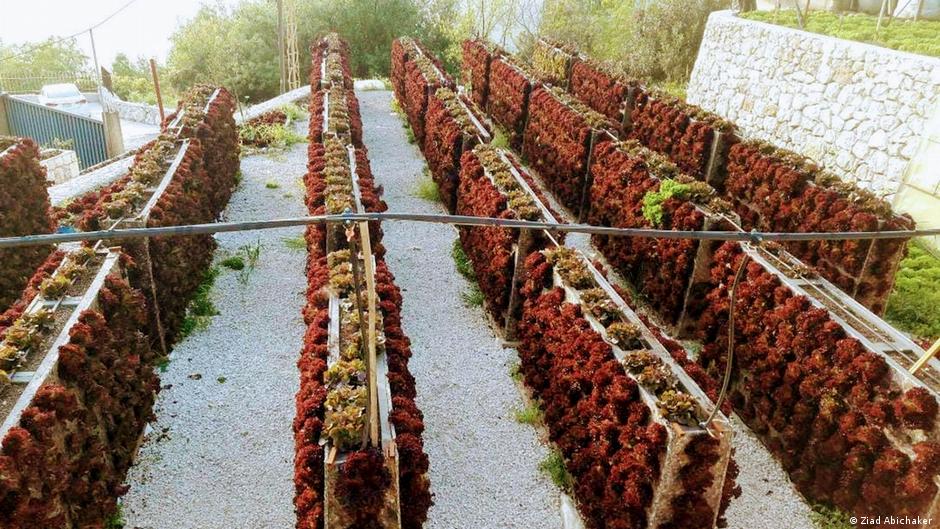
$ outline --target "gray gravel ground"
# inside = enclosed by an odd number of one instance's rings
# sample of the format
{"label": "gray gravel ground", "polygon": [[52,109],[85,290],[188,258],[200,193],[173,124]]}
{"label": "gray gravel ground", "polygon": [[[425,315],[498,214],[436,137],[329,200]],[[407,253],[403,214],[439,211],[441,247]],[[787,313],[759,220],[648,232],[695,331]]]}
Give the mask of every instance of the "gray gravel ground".
{"label": "gray gravel ground", "polygon": [[[302,236],[302,228],[220,234],[216,260],[239,253],[243,245],[262,245],[256,269],[242,282],[239,273],[223,268],[210,295],[220,313],[207,327],[178,343],[166,372],[161,374],[163,387],[156,408],[157,419],[127,480],[131,490],[123,501],[127,527],[150,529],[288,529],[295,524],[293,509],[293,443],[291,426],[294,415],[294,396],[300,379],[295,366],[305,332],[300,312],[304,300],[306,251],[289,249],[282,239]],[[226,212],[229,221],[305,215],[301,179],[307,161],[306,144],[298,144],[280,156],[249,155],[242,159],[243,181],[233,197]],[[305,135],[307,122],[295,123],[296,131]],[[267,183],[278,184],[276,189],[266,188]]]}
{"label": "gray gravel ground", "polygon": [[[538,470],[538,463],[547,455],[547,450],[539,441],[535,428],[515,422],[512,411],[522,407],[522,398],[509,375],[510,366],[518,360],[514,350],[503,348],[488,327],[481,308],[467,308],[460,297],[468,283],[458,274],[450,254],[456,231],[445,225],[390,223],[384,227],[388,263],[404,293],[403,328],[412,340],[414,355],[409,366],[417,381],[418,403],[426,418],[425,446],[430,459],[430,480],[436,503],[430,511],[426,529],[484,528],[553,529],[562,527],[559,492]],[[424,165],[423,157],[415,146],[408,144],[399,118],[390,112],[391,91],[366,91],[358,93],[373,172],[384,189],[390,210],[401,212],[440,213],[443,206],[412,196]]]}

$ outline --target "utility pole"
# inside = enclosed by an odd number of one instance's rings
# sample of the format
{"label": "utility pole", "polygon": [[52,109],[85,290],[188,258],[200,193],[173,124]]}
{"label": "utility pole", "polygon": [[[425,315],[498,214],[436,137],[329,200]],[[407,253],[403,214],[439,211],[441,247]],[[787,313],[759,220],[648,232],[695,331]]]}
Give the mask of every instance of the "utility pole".
{"label": "utility pole", "polygon": [[285,58],[285,45],[283,7],[283,0],[277,0],[277,16],[278,46],[278,58],[280,70],[280,92],[284,94],[287,82]]}
{"label": "utility pole", "polygon": [[97,56],[95,42],[93,33],[93,29],[89,29],[88,31],[90,38],[93,55],[93,59],[96,73],[97,77],[98,86],[101,87],[101,76],[100,69]]}

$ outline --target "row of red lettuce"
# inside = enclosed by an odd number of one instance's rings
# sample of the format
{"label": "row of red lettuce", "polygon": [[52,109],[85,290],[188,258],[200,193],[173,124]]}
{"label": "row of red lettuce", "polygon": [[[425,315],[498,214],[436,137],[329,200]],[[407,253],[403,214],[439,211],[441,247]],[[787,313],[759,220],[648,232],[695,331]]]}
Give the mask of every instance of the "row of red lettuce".
{"label": "row of red lettuce", "polygon": [[[937,447],[933,440],[900,448],[891,445],[884,431],[894,429],[916,437],[934,430],[937,403],[933,395],[922,389],[903,391],[892,380],[884,358],[866,349],[821,309],[812,309],[808,299],[794,294],[754,263],[742,288],[742,297],[752,296],[753,288],[762,289],[763,297],[746,301],[738,314],[739,356],[734,373],[734,408],[781,460],[802,493],[813,500],[833,504],[854,513],[920,514],[937,493]],[[819,169],[794,163],[786,154],[758,145],[731,141],[726,188],[742,199],[736,203],[745,225],[793,231],[825,231],[910,227],[909,222],[870,200],[850,200],[866,194],[814,178]],[[689,284],[697,244],[687,241],[646,241],[596,237],[595,242],[665,320],[674,323],[679,311],[676,304]],[[659,187],[643,160],[620,152],[614,143],[601,143],[592,159],[591,222],[623,227],[650,227],[650,221],[642,215],[642,198]],[[848,290],[865,284],[859,297],[877,310],[890,287],[893,270],[904,243],[876,244],[869,258],[869,243],[806,243],[789,248]],[[675,341],[669,350],[713,399],[717,393],[727,341],[727,294],[733,272],[734,244],[729,243],[712,259],[713,275],[695,296],[706,301],[695,308],[705,349],[696,364]],[[670,156],[682,170],[699,175],[709,140],[725,126],[715,120],[706,128],[681,108],[641,94],[631,135]],[[583,122],[574,121],[567,131],[552,131],[553,126],[578,113],[538,90],[528,103],[529,126],[538,119],[537,133],[526,153],[536,166],[540,156],[552,156],[551,165],[582,160],[576,133],[585,129]],[[629,86],[584,62],[573,67],[572,88],[585,101],[611,118],[617,118]],[[664,204],[664,226],[673,229],[703,229],[701,212],[685,200],[670,198]],[[550,164],[546,164],[548,186],[571,207],[576,202],[576,183],[553,181]],[[487,108],[499,108],[497,84],[503,82],[491,74],[504,57],[491,58]],[[481,61],[478,47],[464,57],[475,64]],[[839,280],[839,274],[854,275],[854,284]],[[866,269],[879,272],[860,280]],[[518,100],[525,90],[516,90],[514,95]],[[543,308],[558,311],[552,302]],[[762,205],[753,213],[751,203]]]}
{"label": "row of red lettuce", "polygon": [[[625,373],[602,338],[592,330],[575,305],[565,304],[561,291],[543,291],[550,279],[550,267],[537,251],[527,260],[525,302],[520,313],[519,335],[523,374],[546,410],[545,419],[553,440],[564,453],[566,465],[576,481],[574,492],[583,518],[589,527],[645,527],[654,489],[658,483],[661,461],[665,453],[666,432],[662,426],[650,421],[650,408],[641,400],[635,383]],[[472,264],[486,300],[486,308],[497,321],[505,317],[512,285],[518,230],[484,227],[460,228],[460,242]],[[498,218],[518,218],[508,204],[508,198],[489,177],[479,150],[465,152],[460,160],[456,208],[457,214]],[[694,442],[687,454],[690,463],[681,474],[683,494],[676,499],[674,527],[696,526],[703,517],[715,517],[702,496],[716,477],[704,470],[717,455],[717,443],[707,447]],[[564,124],[573,124],[580,116],[565,114],[561,104],[536,117],[530,113],[528,128],[539,127],[539,134],[567,134]],[[540,154],[550,158],[540,164],[543,169],[560,165],[558,175],[566,171],[565,163],[577,164],[579,156],[548,150],[536,152],[525,151],[530,161]],[[581,135],[568,139],[571,150],[586,154],[591,128],[581,119]],[[531,97],[548,105],[557,97],[541,87]],[[723,511],[736,491],[732,470],[722,506]],[[425,152],[430,166],[434,155],[425,142]],[[531,180],[522,166],[515,166],[524,179]],[[497,80],[494,61],[490,79]],[[543,239],[529,250],[545,246]],[[430,118],[425,129],[430,134]],[[471,72],[476,66],[464,67]]]}
{"label": "row of red lettuce", "polygon": [[[122,260],[128,277],[113,273],[98,294],[98,309],[85,311],[71,331],[69,343],[60,349],[56,376],[39,389],[15,427],[4,437],[0,457],[0,525],[12,528],[100,527],[115,510],[117,498],[126,491],[123,482],[144,425],[149,421],[159,381],[154,369],[161,352],[150,345],[157,342],[151,323],[153,312],[144,293],[152,290],[140,281],[150,267],[130,256],[142,257],[140,244],[129,244]],[[237,135],[233,119],[234,99],[223,89],[203,113],[213,88],[198,87],[180,104],[195,109],[184,123],[180,136],[192,139],[192,145],[154,209],[148,225],[157,226],[211,222],[219,215],[233,190],[238,164]],[[153,238],[149,254],[168,338],[176,336],[186,305],[211,259],[212,237]],[[0,332],[17,319],[38,293],[38,285],[53,273],[65,255],[56,250],[35,270],[19,297],[0,318]],[[106,188],[73,201],[71,213],[81,217],[128,184],[127,177]],[[43,201],[30,211],[49,212],[48,198],[43,190]],[[21,201],[31,205],[29,196]]]}
{"label": "row of red lettuce", "polygon": [[[611,120],[611,129],[622,138],[638,140],[645,146],[670,157],[683,172],[712,184],[731,201],[747,229],[790,232],[811,231],[831,232],[852,229],[892,230],[914,227],[910,217],[896,215],[885,202],[851,185],[840,183],[801,156],[757,142],[741,142],[732,123],[673,97],[645,88],[607,66],[575,54],[568,85],[571,95]],[[584,126],[577,118],[577,108],[558,109],[557,102],[538,92],[539,78],[511,55],[485,42],[469,40],[464,46],[464,67],[475,98],[482,98],[493,119],[507,131],[514,147],[521,145],[525,135],[525,154],[559,194],[559,199],[574,212],[579,213],[580,185],[590,153],[583,148]],[[906,240],[874,244],[840,241],[789,245],[792,251],[877,314],[882,312],[893,284],[896,268],[905,251]],[[776,186],[781,177],[790,181],[790,185]],[[485,78],[486,90],[479,88]]]}
{"label": "row of red lettuce", "polygon": [[[49,233],[54,232],[55,224],[49,213],[50,203],[46,188],[46,169],[40,165],[38,145],[28,138],[0,138],[0,213],[0,237],[7,237]],[[17,300],[30,277],[54,249],[48,245],[19,248],[0,249],[0,312],[7,310]]]}
{"label": "row of red lettuce", "polygon": [[[317,529],[324,524],[324,452],[321,443],[327,388],[324,380],[328,355],[329,296],[325,294],[330,278],[326,247],[327,229],[321,225],[308,226],[305,236],[308,252],[307,275],[308,280],[307,299],[303,314],[307,329],[298,365],[301,375],[300,388],[296,397],[296,415],[294,423],[295,453],[295,507],[298,529]],[[399,489],[402,528],[419,529],[426,519],[432,501],[427,477],[428,459],[423,447],[423,416],[414,401],[416,394],[414,378],[408,369],[408,361],[411,356],[410,342],[401,327],[401,294],[386,263],[378,225],[372,225],[370,231],[376,263],[376,289],[383,318],[392,405],[389,420],[396,428],[396,442],[399,455]],[[357,518],[353,523],[371,527],[378,518],[385,492],[392,482],[380,451],[365,449],[349,454],[340,472],[336,491],[340,499]],[[326,210],[326,155],[322,119],[324,99],[313,97],[310,104],[311,115],[308,171],[305,178],[307,208],[312,215],[324,214]],[[364,210],[371,212],[381,212],[387,209],[371,171],[366,148],[353,139],[357,181]],[[352,90],[339,80],[345,77],[333,67],[325,72],[334,80],[330,88],[343,87],[347,103],[349,123],[361,122],[357,100]],[[318,56],[339,55],[339,64],[348,64],[348,48],[343,41],[323,39],[313,47],[324,51]],[[315,54],[313,70],[317,70],[318,58]]]}

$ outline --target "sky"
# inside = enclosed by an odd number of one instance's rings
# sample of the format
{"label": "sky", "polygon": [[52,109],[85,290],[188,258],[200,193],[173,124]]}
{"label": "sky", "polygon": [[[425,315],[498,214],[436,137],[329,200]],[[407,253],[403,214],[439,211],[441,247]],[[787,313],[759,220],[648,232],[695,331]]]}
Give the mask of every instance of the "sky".
{"label": "sky", "polygon": [[[132,59],[142,56],[165,59],[170,48],[169,37],[180,24],[195,15],[202,3],[236,5],[241,0],[138,0],[93,32],[100,65],[110,66],[118,52],[124,52]],[[18,44],[41,41],[52,36],[67,36],[82,30],[99,22],[130,0],[0,0],[0,40],[7,44]],[[77,38],[77,43],[91,60],[92,54],[90,40],[87,33]]]}

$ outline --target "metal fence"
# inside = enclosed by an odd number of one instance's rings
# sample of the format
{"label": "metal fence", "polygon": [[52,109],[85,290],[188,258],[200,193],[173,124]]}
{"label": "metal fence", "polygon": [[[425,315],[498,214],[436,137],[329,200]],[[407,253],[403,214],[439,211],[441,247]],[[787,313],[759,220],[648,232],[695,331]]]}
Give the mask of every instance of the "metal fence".
{"label": "metal fence", "polygon": [[78,72],[74,73],[23,75],[9,77],[0,74],[0,92],[16,94],[38,93],[43,86],[51,84],[74,83],[82,91],[92,92],[96,90],[98,81],[93,72]]}
{"label": "metal fence", "polygon": [[46,147],[71,142],[71,149],[75,151],[79,160],[79,165],[83,169],[104,161],[108,158],[106,150],[106,136],[103,121],[66,112],[7,95],[3,95],[10,133],[15,136],[30,137]]}

